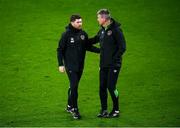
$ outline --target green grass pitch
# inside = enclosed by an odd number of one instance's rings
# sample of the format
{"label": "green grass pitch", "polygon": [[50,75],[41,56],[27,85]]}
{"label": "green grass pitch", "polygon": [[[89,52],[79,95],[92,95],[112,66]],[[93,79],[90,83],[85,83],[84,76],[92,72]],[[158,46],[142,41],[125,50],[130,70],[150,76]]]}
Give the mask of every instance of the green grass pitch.
{"label": "green grass pitch", "polygon": [[[90,126],[102,127],[125,126],[180,126],[180,30],[180,0],[86,0],[0,0],[0,126]],[[99,55],[92,53],[87,53],[84,73],[79,86],[79,106],[82,117],[82,120],[73,120],[71,116],[64,111],[67,101],[68,80],[66,74],[59,74],[57,66],[56,49],[61,33],[65,30],[64,27],[68,24],[71,13],[78,13],[82,15],[83,19],[83,27],[90,37],[96,34],[99,28],[96,18],[96,11],[101,8],[108,8],[115,20],[121,21],[127,43],[127,50],[123,58],[123,64],[117,85],[120,96],[121,117],[116,119],[98,119],[96,116],[100,109],[100,102],[98,93],[99,83],[98,70],[99,72]],[[110,112],[112,103],[109,95],[108,99],[109,109]]]}

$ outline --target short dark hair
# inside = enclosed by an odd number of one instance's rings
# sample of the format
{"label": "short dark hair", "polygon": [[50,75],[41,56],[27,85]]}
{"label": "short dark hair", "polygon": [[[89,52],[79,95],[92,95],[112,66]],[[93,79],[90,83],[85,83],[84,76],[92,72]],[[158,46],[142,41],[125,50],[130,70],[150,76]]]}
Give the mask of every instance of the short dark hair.
{"label": "short dark hair", "polygon": [[71,22],[73,22],[77,19],[81,19],[81,16],[78,14],[73,14],[72,16],[71,14],[70,21]]}
{"label": "short dark hair", "polygon": [[110,13],[108,9],[101,9],[97,12],[97,16],[98,15],[104,16],[104,18],[109,19],[111,18]]}

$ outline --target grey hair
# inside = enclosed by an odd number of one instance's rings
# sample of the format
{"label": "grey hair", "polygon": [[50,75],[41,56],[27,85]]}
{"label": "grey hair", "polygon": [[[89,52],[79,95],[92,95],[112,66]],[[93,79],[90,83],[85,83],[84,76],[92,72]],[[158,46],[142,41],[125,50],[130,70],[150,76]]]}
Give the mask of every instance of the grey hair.
{"label": "grey hair", "polygon": [[107,10],[109,9],[100,9],[97,13],[97,15],[101,15],[103,18],[107,19],[111,19],[111,16],[109,11]]}

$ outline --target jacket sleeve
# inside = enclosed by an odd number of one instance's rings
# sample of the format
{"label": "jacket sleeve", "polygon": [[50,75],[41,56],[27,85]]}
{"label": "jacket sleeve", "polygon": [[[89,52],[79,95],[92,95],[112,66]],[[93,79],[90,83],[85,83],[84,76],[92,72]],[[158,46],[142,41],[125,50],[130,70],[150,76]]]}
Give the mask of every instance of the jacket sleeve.
{"label": "jacket sleeve", "polygon": [[93,40],[90,42],[89,43],[88,35],[86,33],[86,40],[87,38],[86,46],[86,50],[92,52],[96,53],[100,53],[100,48],[93,46],[94,43],[95,45],[95,40],[91,39]]}
{"label": "jacket sleeve", "polygon": [[95,44],[99,42],[99,38],[97,34],[96,36],[93,37],[88,39],[88,43],[91,44]]}
{"label": "jacket sleeve", "polygon": [[66,39],[67,41],[66,37],[66,33],[63,33],[59,41],[58,47],[57,50],[57,54],[58,64],[59,66],[63,66],[65,64],[63,62],[65,50],[66,44]]}
{"label": "jacket sleeve", "polygon": [[86,46],[86,50],[92,52],[96,53],[100,53],[100,48],[94,46],[90,44],[87,44]]}
{"label": "jacket sleeve", "polygon": [[97,33],[98,34],[93,37],[88,39],[88,43],[91,44],[95,44],[99,42],[99,35],[100,31]]}
{"label": "jacket sleeve", "polygon": [[117,50],[114,56],[114,58],[117,58],[118,56],[122,56],[126,50],[126,43],[124,35],[121,29],[119,28],[118,28],[114,31],[114,35],[113,33],[116,43],[117,41]]}

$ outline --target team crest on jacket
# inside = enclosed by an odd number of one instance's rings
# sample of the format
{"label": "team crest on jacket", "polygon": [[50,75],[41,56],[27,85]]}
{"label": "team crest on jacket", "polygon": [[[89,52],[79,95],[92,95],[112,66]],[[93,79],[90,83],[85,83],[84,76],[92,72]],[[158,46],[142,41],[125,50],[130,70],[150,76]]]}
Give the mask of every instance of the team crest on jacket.
{"label": "team crest on jacket", "polygon": [[108,37],[109,36],[113,33],[112,32],[110,29],[107,33]]}
{"label": "team crest on jacket", "polygon": [[82,35],[79,37],[83,40],[86,38],[84,37],[86,36]]}

